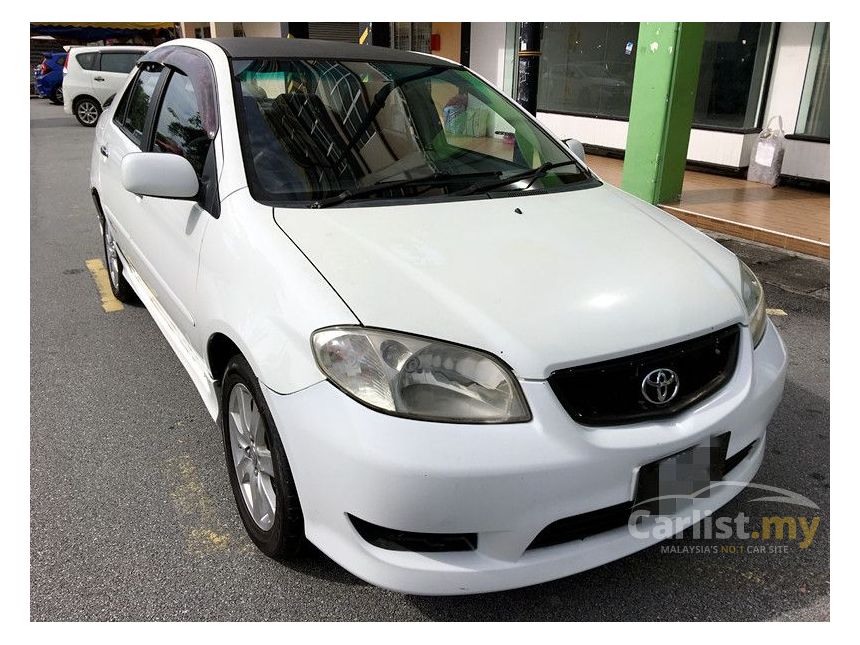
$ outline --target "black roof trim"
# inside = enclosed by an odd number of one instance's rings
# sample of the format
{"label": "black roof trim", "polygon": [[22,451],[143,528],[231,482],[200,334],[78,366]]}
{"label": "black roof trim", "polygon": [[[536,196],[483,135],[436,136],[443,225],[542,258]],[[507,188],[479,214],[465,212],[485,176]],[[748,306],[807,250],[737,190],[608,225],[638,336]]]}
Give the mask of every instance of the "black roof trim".
{"label": "black roof trim", "polygon": [[265,37],[238,37],[205,39],[221,47],[230,58],[290,58],[358,60],[426,64],[456,68],[461,66],[455,63],[424,54],[381,47],[323,40]]}

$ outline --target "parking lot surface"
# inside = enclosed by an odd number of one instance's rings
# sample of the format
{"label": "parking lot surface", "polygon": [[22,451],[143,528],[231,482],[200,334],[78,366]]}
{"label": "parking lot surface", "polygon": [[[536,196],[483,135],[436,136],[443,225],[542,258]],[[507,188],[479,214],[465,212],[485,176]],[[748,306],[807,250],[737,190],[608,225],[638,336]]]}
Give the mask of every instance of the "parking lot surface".
{"label": "parking lot surface", "polygon": [[[763,492],[747,489],[719,515],[819,515],[821,522],[812,544],[804,549],[785,539],[786,553],[663,551],[659,545],[624,559],[569,578],[515,591],[467,597],[441,598],[407,596],[376,588],[352,576],[310,546],[301,558],[286,565],[263,556],[247,538],[235,508],[225,467],[220,435],[185,372],[145,309],[128,305],[118,311],[104,311],[86,260],[102,257],[101,239],[87,184],[93,133],[44,100],[31,100],[31,481],[31,619],[42,620],[820,620],[829,618],[829,265],[732,240],[724,241],[748,262],[765,283],[768,305],[789,349],[790,363],[785,396],[769,430],[767,454],[755,482],[800,493],[820,507],[815,510],[756,500]],[[673,547],[720,546],[720,540],[694,539],[689,529]]]}

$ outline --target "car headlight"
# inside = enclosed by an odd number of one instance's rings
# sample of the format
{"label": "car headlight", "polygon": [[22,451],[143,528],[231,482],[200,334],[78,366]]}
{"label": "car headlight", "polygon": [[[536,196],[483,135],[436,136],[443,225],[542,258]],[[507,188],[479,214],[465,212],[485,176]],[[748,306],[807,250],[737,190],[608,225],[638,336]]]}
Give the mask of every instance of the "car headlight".
{"label": "car headlight", "polygon": [[741,279],[742,296],[749,318],[749,325],[753,340],[754,347],[757,347],[764,335],[767,323],[766,309],[763,289],[759,280],[746,264],[739,260],[741,272]]}
{"label": "car headlight", "polygon": [[313,350],[319,367],[334,384],[351,396],[371,408],[398,416],[434,421],[469,423],[511,423],[531,420],[530,413],[518,383],[510,371],[499,359],[480,351],[445,342],[388,331],[349,326],[321,329],[312,335]]}

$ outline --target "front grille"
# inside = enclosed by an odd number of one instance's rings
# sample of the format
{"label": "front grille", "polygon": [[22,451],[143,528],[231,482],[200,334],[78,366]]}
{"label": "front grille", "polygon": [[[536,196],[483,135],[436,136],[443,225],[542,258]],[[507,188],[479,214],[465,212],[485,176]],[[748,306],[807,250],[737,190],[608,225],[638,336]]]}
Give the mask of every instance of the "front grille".
{"label": "front grille", "polygon": [[[564,408],[577,423],[592,426],[618,425],[668,417],[684,410],[712,395],[730,380],[736,367],[740,336],[740,327],[736,325],[700,337],[654,350],[603,362],[555,371],[548,379],[551,387]],[[649,373],[659,369],[672,370],[677,376],[678,388],[674,398],[662,404],[651,403],[643,396],[642,382]]]}
{"label": "front grille", "polygon": [[594,511],[558,520],[545,527],[528,546],[527,550],[552,546],[586,538],[603,532],[625,526],[629,519],[633,506],[632,502],[627,502],[610,507],[602,508]]}

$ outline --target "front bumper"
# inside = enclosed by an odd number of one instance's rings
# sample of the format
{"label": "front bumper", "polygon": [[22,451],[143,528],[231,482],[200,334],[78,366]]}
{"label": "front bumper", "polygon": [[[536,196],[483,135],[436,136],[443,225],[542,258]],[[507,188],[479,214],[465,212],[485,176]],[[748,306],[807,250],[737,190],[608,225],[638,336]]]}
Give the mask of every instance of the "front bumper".
{"label": "front bumper", "polygon": [[[263,388],[292,467],[303,510],[307,538],[345,569],[376,585],[407,593],[439,595],[498,591],[561,578],[611,561],[659,542],[657,538],[634,537],[625,526],[566,544],[526,550],[538,533],[554,521],[632,500],[639,467],[699,443],[710,436],[730,431],[729,457],[760,438],[753,449],[730,473],[731,481],[749,483],[763,459],[765,430],[782,396],[786,367],[785,347],[771,321],[760,345],[753,351],[749,332],[744,330],[734,378],[711,398],[671,419],[616,427],[587,428],[573,423],[545,381],[522,381],[523,389],[534,416],[530,423],[503,425],[467,425],[421,422],[381,414],[362,406],[325,381],[288,396]],[[383,527],[422,533],[478,533],[476,551],[428,553],[388,550],[373,546],[361,538],[346,514]],[[699,511],[716,511],[742,489],[727,486],[717,488]],[[682,514],[675,526],[682,530],[694,522]]]}

